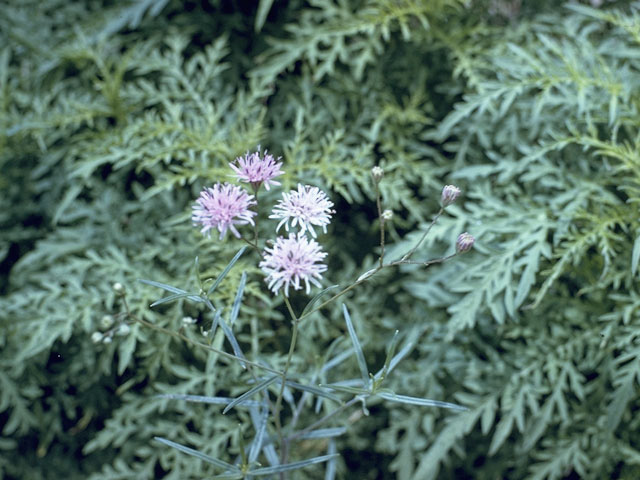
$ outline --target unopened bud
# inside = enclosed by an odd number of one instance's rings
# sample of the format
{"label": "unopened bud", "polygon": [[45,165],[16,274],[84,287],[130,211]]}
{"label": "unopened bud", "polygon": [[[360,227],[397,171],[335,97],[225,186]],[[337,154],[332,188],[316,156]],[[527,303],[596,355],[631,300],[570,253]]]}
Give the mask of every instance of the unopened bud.
{"label": "unopened bud", "polygon": [[125,336],[129,334],[131,330],[130,326],[128,324],[124,323],[123,323],[118,327],[117,334],[121,336]]}
{"label": "unopened bud", "polygon": [[442,207],[446,207],[454,203],[460,194],[461,192],[459,188],[453,185],[447,185],[442,189],[441,200]]}
{"label": "unopened bud", "polygon": [[104,315],[101,319],[100,324],[102,329],[106,330],[110,328],[113,325],[114,321],[113,317],[110,315]]}
{"label": "unopened bud", "polygon": [[93,343],[99,343],[101,340],[102,342],[103,337],[102,333],[96,331],[91,335],[91,339]]}
{"label": "unopened bud", "polygon": [[466,231],[458,236],[456,244],[456,253],[464,253],[469,251],[473,246],[475,242],[475,238]]}
{"label": "unopened bud", "polygon": [[110,336],[105,336],[102,341],[105,344],[110,344],[112,341],[112,337]]}
{"label": "unopened bud", "polygon": [[112,287],[114,291],[118,294],[123,294],[124,292],[124,286],[119,282],[115,282]]}
{"label": "unopened bud", "polygon": [[382,212],[381,217],[384,221],[388,221],[392,220],[393,216],[393,211],[388,209],[387,209]]}
{"label": "unopened bud", "polygon": [[374,166],[371,170],[371,174],[375,182],[378,183],[380,182],[384,174],[384,170],[380,167],[378,166]]}
{"label": "unopened bud", "polygon": [[182,324],[186,326],[187,325],[195,324],[197,321],[197,320],[189,316],[186,316],[182,318]]}

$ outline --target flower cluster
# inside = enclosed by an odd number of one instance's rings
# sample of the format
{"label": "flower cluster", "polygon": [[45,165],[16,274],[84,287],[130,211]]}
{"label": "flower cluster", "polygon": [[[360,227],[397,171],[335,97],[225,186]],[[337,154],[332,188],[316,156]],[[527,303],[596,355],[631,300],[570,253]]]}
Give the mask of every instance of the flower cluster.
{"label": "flower cluster", "polygon": [[[289,234],[287,238],[279,236],[262,253],[263,259],[259,265],[266,276],[267,285],[276,295],[281,288],[287,297],[291,286],[295,291],[303,288],[309,293],[311,285],[320,286],[321,274],[328,268],[322,262],[327,255],[316,241],[317,234],[314,227],[320,227],[325,234],[333,212],[333,204],[324,192],[317,187],[299,184],[296,190],[282,193],[282,198],[272,212],[269,218],[281,220],[275,228],[277,233],[283,225]],[[202,191],[193,208],[192,220],[195,225],[201,225],[201,233],[209,235],[214,228],[220,232],[221,240],[229,229],[236,237],[242,238],[235,226],[249,224],[255,226],[254,217],[258,213],[249,209],[257,204],[256,198],[238,185],[216,183],[212,188],[206,188]],[[272,185],[281,185],[273,179],[285,173],[281,170],[282,162],[265,152],[263,156],[259,152],[248,153],[229,164],[239,181],[251,184],[255,195],[262,184],[268,191]],[[258,244],[247,241],[257,248]],[[307,232],[314,238],[307,238]]]}

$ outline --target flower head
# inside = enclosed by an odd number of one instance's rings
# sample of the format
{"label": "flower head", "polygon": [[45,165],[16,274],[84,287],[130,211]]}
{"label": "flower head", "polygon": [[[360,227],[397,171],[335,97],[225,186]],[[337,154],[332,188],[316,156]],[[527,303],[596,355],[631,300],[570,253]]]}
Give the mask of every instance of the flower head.
{"label": "flower head", "polygon": [[384,170],[379,166],[374,166],[371,170],[371,174],[373,179],[376,183],[380,182],[384,175]]}
{"label": "flower head", "polygon": [[456,253],[464,253],[469,251],[473,246],[475,242],[475,238],[466,231],[458,236],[456,243]]}
{"label": "flower head", "polygon": [[265,248],[264,260],[260,262],[259,266],[267,276],[265,280],[272,291],[277,294],[279,289],[284,287],[284,293],[288,297],[290,284],[296,291],[302,288],[301,282],[304,281],[306,293],[310,292],[310,283],[320,287],[319,281],[321,274],[328,269],[326,265],[320,263],[327,255],[316,241],[303,235],[295,236],[291,234],[288,238],[278,237],[273,246]]}
{"label": "flower head", "polygon": [[236,173],[237,179],[241,181],[251,183],[255,190],[264,183],[266,190],[270,190],[270,185],[280,185],[280,183],[272,179],[285,173],[279,169],[283,163],[278,161],[280,158],[276,159],[265,152],[262,158],[259,152],[252,153],[248,153],[243,157],[238,157],[234,163],[229,163],[229,165]]}
{"label": "flower head", "polygon": [[460,194],[461,192],[459,188],[453,185],[447,185],[442,189],[441,200],[442,207],[446,207],[454,203]]}
{"label": "flower head", "polygon": [[278,231],[283,224],[288,232],[289,230],[289,221],[291,221],[291,227],[300,226],[300,234],[304,234],[308,230],[315,239],[316,234],[313,226],[321,226],[326,234],[326,228],[330,221],[331,214],[336,213],[332,210],[333,204],[328,198],[326,194],[317,187],[298,184],[298,190],[292,190],[291,192],[282,194],[283,198],[274,208],[272,214],[269,218],[282,219],[275,230]]}
{"label": "flower head", "polygon": [[248,208],[256,204],[253,195],[248,194],[244,189],[236,185],[216,183],[212,188],[206,188],[202,191],[193,208],[192,219],[194,226],[198,223],[202,224],[201,232],[208,235],[210,229],[217,228],[220,232],[220,240],[226,235],[227,230],[231,230],[236,237],[240,238],[240,234],[234,225],[254,224],[252,217],[257,214]]}

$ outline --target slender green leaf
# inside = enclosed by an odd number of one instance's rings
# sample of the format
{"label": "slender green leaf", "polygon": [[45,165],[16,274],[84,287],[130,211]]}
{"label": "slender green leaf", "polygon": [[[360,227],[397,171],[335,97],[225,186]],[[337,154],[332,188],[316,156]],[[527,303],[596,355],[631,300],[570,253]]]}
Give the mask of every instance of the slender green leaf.
{"label": "slender green leaf", "polygon": [[281,377],[276,375],[266,379],[246,392],[242,396],[238,397],[228,404],[223,411],[223,415],[224,414],[237,405],[247,400],[252,396],[257,393],[264,390]]}
{"label": "slender green leaf", "polygon": [[230,262],[225,268],[212,285],[209,289],[207,293],[209,296],[217,288],[228,273],[234,265],[239,259],[247,248],[245,245],[237,253]]}
{"label": "slender green leaf", "polygon": [[323,386],[339,392],[348,393],[356,395],[368,395],[370,394],[369,390],[361,388],[342,385],[336,384],[328,384]]}
{"label": "slender green leaf", "polygon": [[166,303],[182,298],[187,298],[197,303],[202,303],[203,299],[202,298],[189,293],[178,293],[180,294],[169,295],[171,296],[164,297],[152,303],[150,306],[152,308],[162,304]]}
{"label": "slender green leaf", "polygon": [[369,377],[368,370],[362,348],[358,339],[354,328],[348,311],[345,304],[343,304],[343,311],[348,331],[354,346],[355,351],[360,371],[365,385],[367,385],[369,381]]}
{"label": "slender green leaf", "polygon": [[638,270],[638,266],[640,259],[640,234],[635,240],[633,246],[631,260],[631,267],[632,275],[635,276]]}
{"label": "slender green leaf", "polygon": [[255,32],[260,32],[266,21],[268,14],[271,9],[274,0],[260,0],[259,3],[254,25]]}
{"label": "slender green leaf", "polygon": [[329,460],[338,456],[338,454],[334,454],[330,455],[326,455],[305,460],[282,465],[263,468],[256,469],[249,472],[252,475],[260,476],[267,475],[304,468],[311,465],[328,461]]}
{"label": "slender green leaf", "polygon": [[232,327],[234,323],[238,316],[239,311],[242,299],[247,277],[246,272],[243,272],[241,278],[241,279],[236,295],[232,308],[229,320],[229,323]]}
{"label": "slender green leaf", "polygon": [[394,334],[388,349],[383,369],[382,374],[384,377],[387,374],[397,346],[399,330],[395,330]]}
{"label": "slender green leaf", "polygon": [[414,405],[425,406],[454,409],[461,411],[469,410],[466,407],[446,402],[439,401],[421,398],[395,394],[396,393],[378,392],[376,395],[386,400],[394,402]]}
{"label": "slender green leaf", "polygon": [[248,459],[250,464],[256,461],[261,450],[265,436],[266,428],[268,422],[269,416],[269,411],[266,407],[262,412],[260,416],[260,422],[253,440],[251,446]]}
{"label": "slender green leaf", "polygon": [[[181,400],[196,403],[203,403],[221,405],[227,405],[236,399],[228,397],[217,397],[181,394],[161,394],[156,396],[156,398],[162,398],[174,400]],[[256,407],[265,406],[264,402],[262,402],[251,400],[244,400],[240,406],[245,407]]]}
{"label": "slender green leaf", "polygon": [[332,393],[328,392],[321,388],[309,385],[305,385],[292,381],[288,380],[284,383],[291,388],[303,391],[335,401],[340,403],[341,399]]}
{"label": "slender green leaf", "polygon": [[323,438],[327,438],[334,437],[342,435],[347,432],[347,427],[337,427],[333,428],[329,428],[313,430],[304,434],[299,437],[300,439]]}
{"label": "slender green leaf", "polygon": [[311,310],[321,297],[328,292],[339,288],[339,285],[332,285],[322,290],[313,297],[307,304],[300,315],[300,318],[304,317],[307,312]]}
{"label": "slender green leaf", "polygon": [[160,288],[175,294],[171,296],[165,297],[155,302],[151,305],[152,307],[166,302],[174,300],[178,298],[186,297],[190,300],[196,302],[201,302],[203,301],[201,297],[195,294],[186,291],[176,287],[162,283],[150,280],[142,279],[137,280],[141,283]]}
{"label": "slender green leaf", "polygon": [[170,440],[160,437],[154,437],[154,440],[169,446],[189,455],[196,457],[208,463],[210,463],[224,469],[230,470],[233,472],[239,472],[240,470],[235,466],[231,464],[215,458],[198,451],[174,442]]}

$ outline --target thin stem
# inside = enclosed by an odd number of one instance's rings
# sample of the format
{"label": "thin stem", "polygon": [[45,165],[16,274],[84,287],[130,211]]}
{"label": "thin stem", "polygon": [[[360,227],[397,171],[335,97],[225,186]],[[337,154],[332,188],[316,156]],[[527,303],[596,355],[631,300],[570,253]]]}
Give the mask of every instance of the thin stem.
{"label": "thin stem", "polygon": [[[296,316],[287,296],[283,294],[283,297],[288,310],[292,318],[293,326],[293,330],[288,354],[284,369],[281,374],[282,379],[281,386],[276,402],[274,411],[276,426],[280,440],[280,445],[284,447],[284,439],[280,417],[280,411],[285,387],[286,377],[291,364],[297,340],[299,319]],[[282,448],[281,457],[281,462],[285,463],[287,453],[285,448]]]}
{"label": "thin stem", "polygon": [[259,210],[258,194],[259,184],[258,186],[254,186],[254,195],[256,203],[256,210],[258,210],[258,213],[255,217],[254,226],[253,224],[254,236],[254,243],[257,250],[258,248],[258,236],[259,238],[258,232]]}
{"label": "thin stem", "polygon": [[257,243],[255,243],[241,236],[240,238],[244,241],[255,250],[259,253],[262,253],[257,245]]}
{"label": "thin stem", "polygon": [[381,251],[379,261],[380,268],[384,267],[383,266],[385,250],[385,222],[382,216],[381,201],[381,197],[379,189],[378,182],[374,181],[376,196],[376,203],[378,215],[380,226],[380,243]]}
{"label": "thin stem", "polygon": [[444,211],[444,207],[441,207],[439,211],[433,219],[431,223],[426,230],[421,238],[415,246],[400,259],[401,261],[408,260],[411,256],[420,246],[430,231]]}
{"label": "thin stem", "polygon": [[445,257],[440,258],[427,261],[419,261],[405,260],[401,259],[384,265],[384,267],[391,267],[403,264],[410,264],[421,265],[427,267],[434,264],[442,263],[458,255],[457,251],[456,253],[450,255]]}

